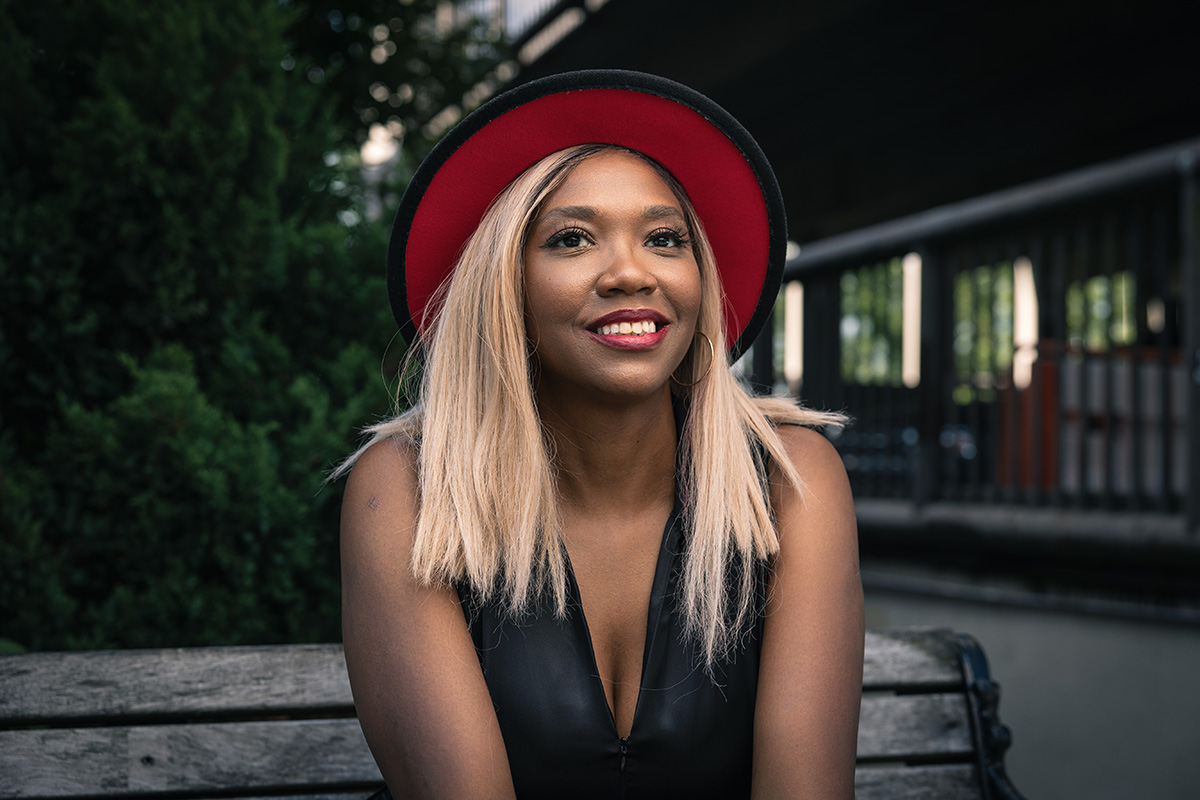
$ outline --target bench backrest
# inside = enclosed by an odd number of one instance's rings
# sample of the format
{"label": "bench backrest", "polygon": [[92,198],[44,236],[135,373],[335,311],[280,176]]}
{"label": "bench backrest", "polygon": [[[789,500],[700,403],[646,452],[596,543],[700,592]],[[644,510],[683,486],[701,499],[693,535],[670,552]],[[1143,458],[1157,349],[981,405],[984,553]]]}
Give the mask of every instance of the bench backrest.
{"label": "bench backrest", "polygon": [[[340,645],[290,645],[283,646],[51,653],[0,656],[0,798],[148,798],[203,794],[244,798],[285,793],[333,798],[362,798],[383,783],[357,723]],[[857,777],[859,800],[1018,797],[1003,779],[1002,754],[1007,732],[997,723],[982,653],[970,654],[974,641],[947,630],[870,630],[867,635]]]}

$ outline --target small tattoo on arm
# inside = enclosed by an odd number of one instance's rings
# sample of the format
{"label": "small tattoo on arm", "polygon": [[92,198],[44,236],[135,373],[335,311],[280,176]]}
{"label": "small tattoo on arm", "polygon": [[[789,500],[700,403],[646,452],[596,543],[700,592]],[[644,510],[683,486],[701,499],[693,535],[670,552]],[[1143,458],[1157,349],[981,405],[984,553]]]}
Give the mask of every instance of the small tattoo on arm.
{"label": "small tattoo on arm", "polygon": [[380,502],[376,496],[371,496],[366,502],[367,507],[374,511],[379,509]]}

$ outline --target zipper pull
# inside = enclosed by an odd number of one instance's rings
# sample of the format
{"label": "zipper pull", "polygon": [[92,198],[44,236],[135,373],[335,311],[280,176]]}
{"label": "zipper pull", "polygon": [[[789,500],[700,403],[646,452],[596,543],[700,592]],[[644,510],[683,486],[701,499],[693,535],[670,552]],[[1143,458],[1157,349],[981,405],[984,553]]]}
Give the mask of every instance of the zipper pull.
{"label": "zipper pull", "polygon": [[620,737],[620,751],[621,757],[620,768],[622,772],[624,771],[626,762],[626,757],[628,749],[628,737]]}

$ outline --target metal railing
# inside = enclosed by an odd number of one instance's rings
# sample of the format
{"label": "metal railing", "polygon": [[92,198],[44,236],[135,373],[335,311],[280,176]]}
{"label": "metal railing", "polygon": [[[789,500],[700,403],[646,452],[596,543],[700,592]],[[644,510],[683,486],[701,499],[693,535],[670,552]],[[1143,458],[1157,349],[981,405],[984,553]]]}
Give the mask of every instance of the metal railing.
{"label": "metal railing", "polygon": [[457,15],[491,20],[502,30],[507,40],[512,41],[524,34],[527,30],[537,24],[540,18],[554,7],[558,0],[454,0],[454,10]]}
{"label": "metal railing", "polygon": [[751,356],[756,384],[786,385],[812,406],[848,410],[856,422],[837,440],[858,498],[907,500],[915,507],[944,502],[1014,507],[1149,513],[1181,518],[1187,531],[1200,535],[1200,180],[1197,173],[1200,139],[927,212],[807,245],[785,267],[791,337],[778,309],[774,336],[760,337]]}
{"label": "metal railing", "polygon": [[499,29],[505,41],[512,45],[522,67],[531,64],[606,4],[608,0],[456,0],[453,4],[454,13],[461,18],[486,19]]}

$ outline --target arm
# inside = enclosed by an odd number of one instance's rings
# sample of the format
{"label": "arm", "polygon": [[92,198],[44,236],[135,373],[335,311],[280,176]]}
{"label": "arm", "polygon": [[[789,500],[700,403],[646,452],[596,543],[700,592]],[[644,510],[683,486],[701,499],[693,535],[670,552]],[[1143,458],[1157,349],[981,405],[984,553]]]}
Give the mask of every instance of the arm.
{"label": "arm", "polygon": [[857,734],[861,695],[864,636],[863,596],[858,566],[857,531],[849,485],[840,457],[823,436],[807,428],[783,427],[779,433],[805,484],[802,496],[784,482],[776,469],[771,472],[771,498],[780,534],[780,549],[770,579],[755,720],[753,776],[753,798],[853,798]]}
{"label": "arm", "polygon": [[404,798],[515,798],[502,735],[456,593],[449,587],[430,588],[419,585],[409,567],[417,514],[417,480],[414,454],[409,446],[387,439],[371,447],[354,466],[347,485],[342,509],[341,548],[345,657],[359,720],[374,756],[390,788]]}

